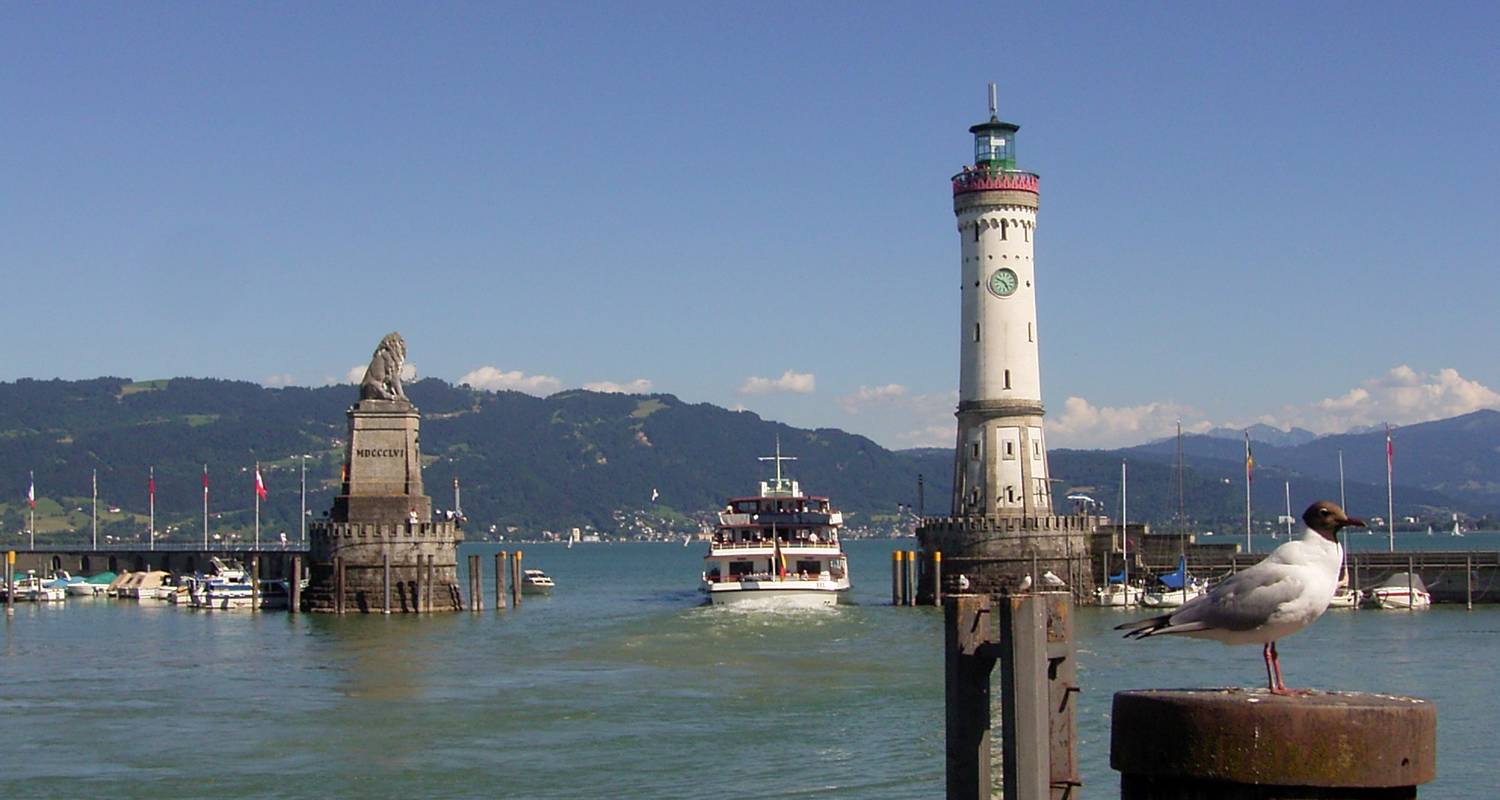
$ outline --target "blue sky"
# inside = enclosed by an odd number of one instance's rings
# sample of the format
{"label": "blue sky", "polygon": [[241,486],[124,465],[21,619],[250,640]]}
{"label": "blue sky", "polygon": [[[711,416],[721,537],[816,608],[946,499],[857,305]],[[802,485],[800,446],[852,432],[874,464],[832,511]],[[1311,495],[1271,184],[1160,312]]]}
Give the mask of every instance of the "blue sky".
{"label": "blue sky", "polygon": [[947,178],[973,155],[967,126],[985,117],[985,82],[998,81],[1002,117],[1020,124],[1020,165],[1043,176],[1036,249],[1044,394],[1052,446],[1112,446],[1164,435],[1179,416],[1189,430],[1259,421],[1330,431],[1385,420],[1402,424],[1500,404],[1499,299],[1499,12],[1493,4],[976,4],[596,4],[569,10],[504,3],[0,5],[0,261],[5,287],[0,378],[216,376],[280,385],[343,381],[390,329],[404,333],[417,374],[541,393],[581,386],[661,391],[807,426],[843,427],[893,447],[951,444],[958,353],[958,246]]}

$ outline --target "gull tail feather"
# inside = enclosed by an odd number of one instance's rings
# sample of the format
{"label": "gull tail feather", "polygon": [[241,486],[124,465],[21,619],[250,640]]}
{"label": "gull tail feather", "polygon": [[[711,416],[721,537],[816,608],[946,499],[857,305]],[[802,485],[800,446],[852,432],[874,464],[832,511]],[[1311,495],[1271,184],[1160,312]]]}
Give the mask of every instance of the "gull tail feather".
{"label": "gull tail feather", "polygon": [[1171,623],[1172,613],[1117,625],[1114,629],[1127,631],[1124,637],[1136,639],[1162,634],[1185,633],[1202,630],[1208,627],[1199,622],[1192,622],[1175,625]]}

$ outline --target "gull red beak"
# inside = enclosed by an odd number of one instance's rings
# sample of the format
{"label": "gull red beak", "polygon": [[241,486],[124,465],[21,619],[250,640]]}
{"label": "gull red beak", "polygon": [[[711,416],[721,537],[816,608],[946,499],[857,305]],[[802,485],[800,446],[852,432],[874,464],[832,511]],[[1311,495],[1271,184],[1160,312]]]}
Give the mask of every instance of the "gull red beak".
{"label": "gull red beak", "polygon": [[1346,517],[1343,521],[1343,526],[1367,527],[1365,522],[1361,519],[1350,517]]}

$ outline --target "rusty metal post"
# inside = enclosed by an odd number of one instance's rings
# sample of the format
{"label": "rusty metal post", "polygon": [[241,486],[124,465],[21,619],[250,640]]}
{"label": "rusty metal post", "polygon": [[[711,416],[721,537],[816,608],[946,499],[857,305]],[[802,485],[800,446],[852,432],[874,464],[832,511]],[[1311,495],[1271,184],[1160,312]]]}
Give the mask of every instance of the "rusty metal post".
{"label": "rusty metal post", "polygon": [[1413,613],[1415,609],[1414,596],[1414,575],[1413,571],[1414,565],[1414,559],[1411,555],[1407,557],[1408,567],[1407,573],[1408,577],[1407,581],[1408,585],[1408,611]]}
{"label": "rusty metal post", "polygon": [[300,613],[301,591],[301,555],[292,555],[290,561],[290,575],[288,579],[289,613]]}
{"label": "rusty metal post", "polygon": [[495,553],[495,608],[505,608],[505,567],[510,559],[510,554],[504,551],[500,551]]}
{"label": "rusty metal post", "polygon": [[932,604],[938,607],[942,607],[943,603],[942,588],[942,556],[941,551],[934,551],[932,557]]}
{"label": "rusty metal post", "polygon": [[962,594],[949,596],[944,602],[945,658],[945,772],[947,800],[989,800],[992,796],[990,690],[991,676],[995,662],[994,647],[995,636],[990,597],[986,595]]}
{"label": "rusty metal post", "polygon": [[1304,696],[1280,697],[1263,690],[1134,690],[1115,694],[1113,703],[1110,765],[1121,773],[1121,800],[1183,800],[1209,797],[1230,800],[1282,800],[1314,797],[1329,800],[1360,800],[1368,798],[1416,798],[1418,785],[1431,781],[1436,775],[1436,706],[1416,698],[1345,692],[1316,692]]}

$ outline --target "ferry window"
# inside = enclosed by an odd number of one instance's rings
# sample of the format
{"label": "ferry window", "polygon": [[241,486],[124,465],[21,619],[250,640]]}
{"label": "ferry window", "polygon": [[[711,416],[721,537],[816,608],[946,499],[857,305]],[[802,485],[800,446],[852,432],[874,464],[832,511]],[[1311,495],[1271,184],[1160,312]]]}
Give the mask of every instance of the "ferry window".
{"label": "ferry window", "polygon": [[733,578],[744,575],[747,575],[753,572],[753,564],[749,561],[731,561],[729,564],[729,575]]}
{"label": "ferry window", "polygon": [[811,575],[818,575],[822,570],[819,562],[815,560],[798,560],[796,563],[796,571],[799,573],[805,573]]}

